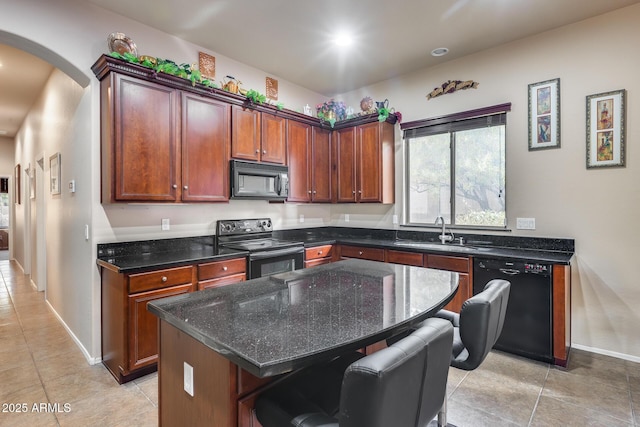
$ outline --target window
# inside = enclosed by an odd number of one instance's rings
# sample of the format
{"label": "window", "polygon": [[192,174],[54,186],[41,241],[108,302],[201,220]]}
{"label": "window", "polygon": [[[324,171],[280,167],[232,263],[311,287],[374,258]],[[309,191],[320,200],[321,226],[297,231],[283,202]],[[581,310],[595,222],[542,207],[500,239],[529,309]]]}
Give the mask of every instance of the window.
{"label": "window", "polygon": [[463,227],[506,227],[505,180],[505,139],[506,111],[510,111],[510,103],[498,106],[416,122],[403,124],[406,153],[406,223],[413,225],[432,225],[438,216],[442,216],[447,224]]}

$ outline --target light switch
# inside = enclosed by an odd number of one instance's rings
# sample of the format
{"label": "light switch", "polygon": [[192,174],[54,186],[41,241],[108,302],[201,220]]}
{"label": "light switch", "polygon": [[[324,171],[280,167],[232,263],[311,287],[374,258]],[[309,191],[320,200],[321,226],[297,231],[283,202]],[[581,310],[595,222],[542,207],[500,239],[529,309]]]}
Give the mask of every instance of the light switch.
{"label": "light switch", "polygon": [[518,229],[531,230],[535,230],[536,226],[535,225],[535,218],[517,218],[516,223],[516,228]]}
{"label": "light switch", "polygon": [[161,221],[161,227],[162,231],[169,231],[170,229],[170,219],[168,218],[163,218]]}
{"label": "light switch", "polygon": [[184,362],[184,389],[186,393],[193,397],[194,396],[193,371],[193,367],[186,362]]}

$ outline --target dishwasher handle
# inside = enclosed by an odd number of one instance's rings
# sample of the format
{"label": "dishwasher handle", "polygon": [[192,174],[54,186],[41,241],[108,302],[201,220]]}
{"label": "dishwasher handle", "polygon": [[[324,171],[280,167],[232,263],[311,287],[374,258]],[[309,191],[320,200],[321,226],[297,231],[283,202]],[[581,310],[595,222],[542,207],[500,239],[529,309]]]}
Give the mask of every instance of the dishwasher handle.
{"label": "dishwasher handle", "polygon": [[521,270],[500,268],[499,271],[504,274],[506,275],[513,276],[520,274],[522,272],[520,271]]}

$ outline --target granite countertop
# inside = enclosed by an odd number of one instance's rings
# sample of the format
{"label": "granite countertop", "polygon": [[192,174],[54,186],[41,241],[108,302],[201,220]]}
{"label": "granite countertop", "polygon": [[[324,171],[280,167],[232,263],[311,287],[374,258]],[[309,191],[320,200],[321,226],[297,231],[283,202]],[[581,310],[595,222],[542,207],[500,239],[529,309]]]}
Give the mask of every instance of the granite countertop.
{"label": "granite countertop", "polygon": [[389,337],[429,317],[449,302],[458,287],[458,274],[445,271],[360,260],[345,260],[317,267],[255,279],[242,283],[151,301],[147,310],[258,377],[278,375],[336,356],[342,352],[361,348]]}
{"label": "granite countertop", "polygon": [[120,243],[98,244],[98,255],[97,264],[101,267],[109,269],[119,273],[132,273],[162,268],[169,268],[183,265],[242,257],[246,257],[249,252],[221,247],[216,244],[215,236],[202,236],[204,237],[183,238],[141,241]]}
{"label": "granite countertop", "polygon": [[[472,256],[480,258],[509,259],[569,265],[573,256],[575,243],[573,239],[512,237],[464,234],[465,245],[454,243],[441,244],[437,239],[438,233],[402,230],[365,229],[342,227],[320,227],[318,228],[282,230],[273,231],[274,237],[284,240],[304,242],[305,247],[311,247],[337,243],[413,252],[460,256]],[[128,273],[247,256],[248,252],[219,247],[216,243],[216,236],[208,236],[102,244],[98,245],[98,265],[122,273]]]}

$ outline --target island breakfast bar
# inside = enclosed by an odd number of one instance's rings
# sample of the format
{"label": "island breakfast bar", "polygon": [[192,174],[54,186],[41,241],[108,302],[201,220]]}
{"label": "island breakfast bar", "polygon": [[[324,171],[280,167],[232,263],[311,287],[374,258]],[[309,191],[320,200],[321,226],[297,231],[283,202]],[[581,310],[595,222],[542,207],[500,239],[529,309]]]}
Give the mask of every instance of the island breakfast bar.
{"label": "island breakfast bar", "polygon": [[458,287],[458,273],[440,270],[352,259],[330,264],[252,280],[246,282],[153,301],[148,304],[148,310],[159,318],[159,412],[160,426],[185,425],[245,426],[256,425],[253,408],[256,397],[268,383],[289,372],[328,360],[342,353],[370,346],[404,330],[431,316],[451,300]]}

